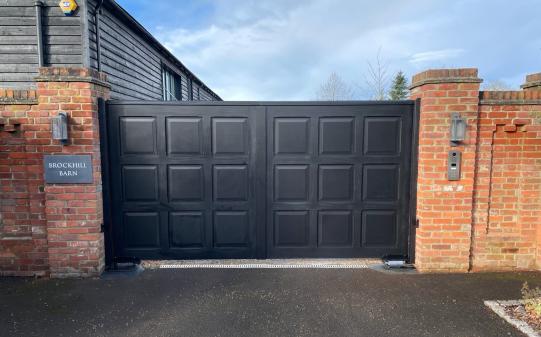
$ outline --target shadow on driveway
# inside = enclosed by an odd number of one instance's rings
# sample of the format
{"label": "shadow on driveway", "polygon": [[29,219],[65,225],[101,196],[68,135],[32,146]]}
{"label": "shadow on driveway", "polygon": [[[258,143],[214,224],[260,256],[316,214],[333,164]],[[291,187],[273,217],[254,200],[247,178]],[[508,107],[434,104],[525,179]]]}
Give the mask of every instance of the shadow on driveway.
{"label": "shadow on driveway", "polygon": [[430,337],[523,336],[519,332],[484,307],[483,299],[519,299],[521,284],[526,281],[533,285],[541,285],[541,273],[435,274],[390,274],[367,269],[180,269],[146,271],[138,276],[130,278],[71,280],[22,279],[12,278],[0,279],[0,336],[264,336],[365,336]]}

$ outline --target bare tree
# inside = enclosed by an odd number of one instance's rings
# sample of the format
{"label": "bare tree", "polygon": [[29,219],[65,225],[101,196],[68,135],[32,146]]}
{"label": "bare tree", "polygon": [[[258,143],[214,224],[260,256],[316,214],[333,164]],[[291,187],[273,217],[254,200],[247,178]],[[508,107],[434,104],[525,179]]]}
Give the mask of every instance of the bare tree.
{"label": "bare tree", "polygon": [[496,81],[487,82],[487,83],[483,85],[483,90],[490,91],[502,91],[513,90],[511,87],[511,86],[504,82],[503,81],[495,80]]}
{"label": "bare tree", "polygon": [[316,99],[323,101],[332,101],[351,100],[353,97],[353,90],[339,75],[334,72],[332,72],[328,78],[325,83],[320,86],[316,94]]}
{"label": "bare tree", "polygon": [[368,65],[368,74],[365,79],[367,87],[371,93],[372,99],[379,100],[383,100],[387,99],[388,95],[389,76],[388,71],[388,63],[381,58],[381,48],[379,48],[376,58],[375,62],[367,61]]}

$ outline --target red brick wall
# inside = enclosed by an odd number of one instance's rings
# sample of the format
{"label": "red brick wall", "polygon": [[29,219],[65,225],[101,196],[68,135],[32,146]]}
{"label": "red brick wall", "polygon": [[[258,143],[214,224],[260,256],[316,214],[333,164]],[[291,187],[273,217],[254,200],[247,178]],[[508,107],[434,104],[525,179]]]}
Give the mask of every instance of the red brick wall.
{"label": "red brick wall", "polygon": [[39,127],[34,125],[34,121],[40,118],[40,113],[37,108],[36,90],[4,90],[0,89],[0,275],[16,275],[23,276],[44,275],[48,274],[48,260],[44,186],[41,170],[41,164],[40,141],[35,138],[41,131]]}
{"label": "red brick wall", "polygon": [[[441,69],[423,72],[413,77],[412,98],[421,98],[419,147],[417,216],[419,220],[416,239],[416,264],[418,269],[426,271],[447,271],[536,269],[540,268],[541,228],[541,137],[539,122],[541,115],[541,90],[503,92],[480,92],[476,69]],[[458,112],[467,119],[468,128],[466,139],[460,146],[453,148],[449,145],[450,112]],[[451,181],[447,179],[447,152],[452,149],[460,150],[463,155],[461,181]]]}
{"label": "red brick wall", "polygon": [[472,265],[473,270],[514,270],[518,269],[529,270],[541,267],[540,261],[541,205],[541,115],[541,90],[525,92],[482,92],[479,110],[479,126],[480,138],[478,146],[478,167],[476,179],[476,191],[474,201],[474,221]]}
{"label": "red brick wall", "polygon": [[[422,271],[532,270],[541,268],[541,90],[534,89],[538,76],[529,76],[523,91],[481,92],[477,69],[442,69],[426,71],[413,77],[412,98],[421,98],[420,110],[417,203],[416,266]],[[95,71],[79,68],[43,68],[37,80],[37,90],[18,91],[0,90],[0,275],[69,277],[98,275],[104,268],[104,252],[103,235],[100,231],[102,212],[99,136],[97,113],[97,97],[108,97],[107,79]],[[93,157],[94,182],[90,184],[72,185],[45,184],[43,180],[43,154],[89,154]],[[60,111],[67,111],[70,117],[70,142],[64,146],[50,138],[50,119]],[[468,126],[466,140],[455,149],[449,145],[450,114],[458,111],[467,121]],[[447,180],[447,158],[450,148],[463,152],[461,181]]]}
{"label": "red brick wall", "polygon": [[[103,75],[88,69],[78,68],[41,68],[36,90],[25,94],[9,90],[1,91],[6,99],[0,101],[1,120],[4,125],[0,135],[2,150],[0,158],[0,186],[2,190],[0,236],[0,275],[49,275],[53,277],[86,276],[98,275],[104,268],[103,234],[101,233],[102,211],[99,138],[97,97],[108,98],[108,86]],[[71,185],[45,184],[43,180],[43,154],[91,154],[93,159],[94,179],[93,184]],[[57,115],[59,111],[68,111],[70,123],[69,132],[70,142],[64,146],[58,141],[51,140],[50,118]]]}

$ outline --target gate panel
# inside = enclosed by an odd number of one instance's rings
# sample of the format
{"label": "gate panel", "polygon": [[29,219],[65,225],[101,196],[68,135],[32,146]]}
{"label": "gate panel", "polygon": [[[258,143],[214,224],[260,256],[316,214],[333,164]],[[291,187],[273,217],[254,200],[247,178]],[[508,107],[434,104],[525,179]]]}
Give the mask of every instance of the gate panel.
{"label": "gate panel", "polygon": [[384,255],[407,255],[409,193],[413,104],[378,104],[340,105],[320,104],[304,106],[269,106],[267,114],[267,182],[268,207],[267,220],[267,246],[269,257],[380,257]]}
{"label": "gate panel", "polygon": [[110,181],[114,252],[116,258],[136,257],[148,259],[306,257],[379,257],[387,255],[408,255],[408,236],[410,225],[410,200],[414,103],[410,101],[398,103],[363,102],[345,103],[207,103],[119,102],[108,103],[107,119],[109,171],[104,173]]}
{"label": "gate panel", "polygon": [[255,107],[238,107],[218,106],[211,109],[205,106],[132,104],[126,105],[110,104],[108,113],[111,165],[115,253],[116,257],[162,258],[256,258],[256,228],[258,211],[258,198],[265,198],[263,190],[256,191],[256,176],[264,174],[264,166],[256,166],[256,154],[265,152],[264,147],[258,149],[256,130],[257,120],[265,115]]}

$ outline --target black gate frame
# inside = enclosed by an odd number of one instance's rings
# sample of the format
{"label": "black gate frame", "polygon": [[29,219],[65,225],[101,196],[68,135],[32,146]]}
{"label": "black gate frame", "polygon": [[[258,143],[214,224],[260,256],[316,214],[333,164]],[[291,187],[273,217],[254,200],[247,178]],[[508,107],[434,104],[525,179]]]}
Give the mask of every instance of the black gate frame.
{"label": "black gate frame", "polygon": [[[408,255],[403,257],[410,263],[415,263],[415,246],[416,228],[418,228],[417,211],[418,150],[419,142],[419,126],[421,99],[398,101],[357,101],[323,102],[299,101],[295,102],[279,101],[266,102],[262,101],[247,102],[227,101],[192,101],[188,102],[152,101],[107,101],[102,98],[98,98],[98,115],[100,139],[102,190],[103,212],[103,222],[101,229],[104,234],[105,256],[106,268],[116,268],[119,262],[138,262],[137,258],[115,256],[113,225],[111,205],[112,200],[110,156],[109,149],[109,130],[107,122],[107,111],[110,104],[164,105],[197,106],[265,106],[280,105],[297,106],[320,105],[394,105],[413,104],[411,153],[410,168],[410,180],[409,193],[410,197],[409,218],[409,234],[407,238],[407,249]],[[257,258],[266,258],[267,254],[266,235],[266,220],[264,226],[257,226],[257,241],[262,241],[263,245],[257,242]],[[257,182],[256,188],[266,187],[266,182]]]}

